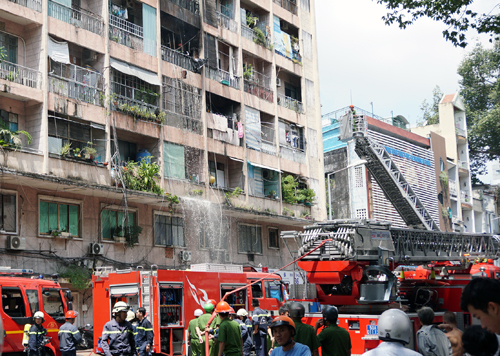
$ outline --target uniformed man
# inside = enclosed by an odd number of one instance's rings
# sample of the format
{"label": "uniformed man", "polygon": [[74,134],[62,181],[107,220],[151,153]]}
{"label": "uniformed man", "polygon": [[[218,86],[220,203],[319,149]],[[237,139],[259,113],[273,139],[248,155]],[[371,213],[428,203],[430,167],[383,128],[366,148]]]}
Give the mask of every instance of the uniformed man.
{"label": "uniformed man", "polygon": [[135,339],[136,346],[139,356],[146,356],[151,354],[151,349],[153,345],[154,339],[154,335],[153,328],[150,322],[146,316],[146,309],[143,307],[139,307],[135,315],[138,321],[136,328],[136,332]]}
{"label": "uniformed man", "polygon": [[242,351],[244,356],[250,356],[251,350],[253,344],[252,339],[252,324],[248,317],[247,318],[248,313],[243,307],[237,311],[236,318],[236,322],[239,324],[241,332],[243,344]]}
{"label": "uniformed man", "polygon": [[60,343],[60,349],[62,356],[76,356],[76,345],[82,342],[82,337],[78,329],[74,324],[77,313],[72,310],[68,310],[65,314],[66,323],[60,327],[58,334],[59,339]]}
{"label": "uniformed man", "polygon": [[311,352],[312,356],[318,356],[319,354],[318,350],[321,345],[317,335],[312,326],[307,324],[302,323],[301,319],[305,316],[305,310],[304,306],[300,303],[296,302],[292,302],[289,307],[290,318],[294,321],[295,326],[296,334],[293,339],[297,342],[302,344],[308,346]]}
{"label": "uniformed man", "polygon": [[252,299],[252,305],[254,309],[252,316],[253,334],[256,356],[267,356],[268,354],[267,340],[268,330],[268,325],[272,322],[272,318],[270,316],[268,312],[260,308],[258,299]]}
{"label": "uniformed man", "polygon": [[101,346],[105,356],[131,356],[136,354],[136,350],[133,327],[130,322],[126,321],[128,306],[125,302],[120,301],[115,304],[112,310],[113,317],[111,321],[107,322],[104,326],[102,334],[102,341]]}
{"label": "uniformed man", "polygon": [[45,355],[44,344],[44,338],[47,333],[47,331],[42,325],[44,321],[44,314],[40,311],[36,311],[33,317],[35,322],[30,328],[29,333],[29,337],[28,346],[29,356],[41,356]]}
{"label": "uniformed man", "polygon": [[322,349],[322,356],[350,356],[352,347],[349,332],[337,325],[338,315],[338,311],[336,307],[332,306],[327,306],[323,312],[323,319],[318,320],[313,330],[316,332],[321,325],[325,326],[318,336]]}
{"label": "uniformed man", "polygon": [[219,345],[218,356],[222,356],[223,354],[226,356],[241,356],[242,352],[242,345],[243,345],[240,327],[236,322],[229,319],[229,314],[231,310],[234,312],[227,302],[221,300],[216,307],[216,311],[219,315],[221,321],[219,326],[218,341]]}
{"label": "uniformed man", "polygon": [[196,328],[198,324],[198,319],[202,314],[203,316],[203,311],[200,309],[195,309],[194,314],[195,318],[190,321],[188,325],[188,334],[189,332],[188,341],[188,345],[190,346],[191,350],[192,356],[197,356],[201,354],[199,338],[196,331]]}
{"label": "uniformed man", "polygon": [[[206,347],[205,342],[205,329],[208,322],[211,316],[211,314],[214,309],[214,305],[210,303],[206,303],[204,306],[205,314],[204,314],[198,318],[198,324],[196,328],[196,332],[199,338],[201,353],[202,356],[206,356],[205,347]],[[215,318],[210,325],[210,331],[212,331],[212,334],[209,334],[209,351],[213,348],[214,342],[213,329],[215,326]]]}

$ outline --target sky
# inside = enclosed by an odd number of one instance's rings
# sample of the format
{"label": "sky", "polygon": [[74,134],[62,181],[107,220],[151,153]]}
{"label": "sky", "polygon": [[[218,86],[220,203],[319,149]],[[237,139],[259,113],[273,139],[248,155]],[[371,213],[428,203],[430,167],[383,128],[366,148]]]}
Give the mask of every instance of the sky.
{"label": "sky", "polygon": [[[433,90],[437,84],[445,95],[459,91],[459,77],[457,69],[463,59],[478,41],[489,47],[488,38],[478,38],[477,34],[472,33],[468,35],[469,46],[465,49],[455,47],[443,38],[442,31],[446,29],[446,25],[423,18],[402,31],[397,25],[387,26],[381,18],[386,14],[385,6],[377,4],[375,0],[316,0],[316,19],[321,102],[323,115],[352,104],[369,112],[373,110],[374,114],[383,117],[394,115],[402,115],[409,121],[411,126],[416,126],[422,115],[420,108],[425,98],[431,104]],[[488,0],[476,0],[477,10],[488,11],[499,2]]]}

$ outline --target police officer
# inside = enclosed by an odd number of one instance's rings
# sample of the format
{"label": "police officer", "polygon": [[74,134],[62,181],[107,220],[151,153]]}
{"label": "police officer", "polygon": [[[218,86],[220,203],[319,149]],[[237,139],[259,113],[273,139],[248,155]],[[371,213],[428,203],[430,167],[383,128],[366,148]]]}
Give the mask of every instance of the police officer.
{"label": "police officer", "polygon": [[66,323],[60,327],[58,334],[59,339],[60,343],[60,349],[62,356],[76,356],[76,344],[82,343],[82,337],[78,329],[74,324],[77,313],[72,310],[68,310],[65,314]]}
{"label": "police officer", "polygon": [[320,333],[318,336],[321,344],[323,356],[350,356],[352,347],[349,332],[337,325],[338,315],[338,311],[336,307],[332,306],[328,306],[323,311],[323,319],[318,320],[314,328],[315,333],[321,325],[326,326]]}
{"label": "police officer", "polygon": [[150,354],[151,348],[153,344],[154,337],[153,328],[150,322],[146,317],[146,309],[143,307],[139,307],[135,315],[138,321],[136,328],[135,342],[139,356],[146,356]]}
{"label": "police officer", "polygon": [[300,303],[296,302],[292,302],[289,307],[290,318],[294,321],[295,326],[296,334],[293,339],[297,342],[302,344],[308,346],[311,352],[312,356],[319,356],[318,350],[321,345],[316,333],[311,325],[305,324],[301,321],[305,314],[305,310],[304,306]]}
{"label": "police officer", "polygon": [[44,338],[48,331],[41,325],[44,321],[44,314],[40,311],[36,311],[33,317],[35,322],[30,328],[29,333],[29,337],[28,346],[29,356],[41,356],[45,355],[44,344]]}
{"label": "police officer", "polygon": [[218,341],[219,345],[218,356],[240,356],[242,353],[242,338],[239,324],[229,319],[229,314],[234,311],[226,301],[220,301],[215,310],[219,315],[221,320],[219,328]]}
{"label": "police officer", "polygon": [[242,308],[237,311],[235,321],[239,324],[241,331],[243,346],[242,348],[243,356],[250,356],[251,350],[253,344],[251,334],[252,326],[251,322],[247,316],[248,315],[247,311],[243,308]]}
{"label": "police officer", "polygon": [[113,318],[108,322],[104,326],[102,334],[102,341],[101,346],[105,356],[131,356],[136,354],[136,350],[133,327],[126,319],[129,307],[126,303],[120,301],[115,304],[112,310]]}
{"label": "police officer", "polygon": [[268,356],[267,343],[268,325],[272,322],[272,318],[270,316],[268,312],[260,308],[258,299],[252,299],[252,305],[254,309],[252,316],[253,334],[256,356]]}

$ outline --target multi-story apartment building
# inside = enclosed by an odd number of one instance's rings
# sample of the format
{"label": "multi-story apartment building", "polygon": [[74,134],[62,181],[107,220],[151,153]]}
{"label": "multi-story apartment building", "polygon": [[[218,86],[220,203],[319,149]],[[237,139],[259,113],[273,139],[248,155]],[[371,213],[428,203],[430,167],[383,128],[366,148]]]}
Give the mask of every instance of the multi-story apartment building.
{"label": "multi-story apartment building", "polygon": [[[314,0],[142,0],[13,0],[0,2],[0,45],[6,49],[6,58],[0,63],[0,112],[3,125],[12,132],[25,130],[31,138],[19,133],[22,146],[7,132],[2,137],[2,166],[0,186],[2,197],[1,242],[4,246],[0,265],[33,269],[38,273],[63,273],[68,266],[103,266],[128,267],[134,265],[186,268],[192,263],[214,262],[280,267],[291,259],[278,235],[281,229],[301,228],[309,219],[320,220],[326,217],[325,202],[320,110]],[[282,178],[292,176],[298,205],[282,197]],[[317,194],[313,203],[297,196],[309,187]]]}
{"label": "multi-story apartment building", "polygon": [[475,225],[475,232],[480,233],[489,233],[498,234],[499,230],[497,208],[497,186],[481,185],[479,186],[474,186],[472,191],[473,199],[473,205]]}

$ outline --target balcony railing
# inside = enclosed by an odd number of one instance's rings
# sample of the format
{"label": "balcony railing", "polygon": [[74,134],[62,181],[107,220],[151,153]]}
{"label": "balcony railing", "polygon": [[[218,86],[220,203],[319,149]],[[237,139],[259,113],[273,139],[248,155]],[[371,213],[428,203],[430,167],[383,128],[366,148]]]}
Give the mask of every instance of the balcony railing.
{"label": "balcony railing", "polygon": [[199,4],[198,0],[168,0],[172,3],[193,13],[199,15]]}
{"label": "balcony railing", "polygon": [[289,109],[301,114],[303,113],[303,106],[302,102],[299,101],[290,97],[283,95],[285,94],[278,93],[277,95],[277,99],[278,105],[282,106]]}
{"label": "balcony railing", "polygon": [[42,0],[10,0],[10,1],[20,5],[39,12],[42,12]]}
{"label": "balcony railing", "polygon": [[162,60],[173,64],[193,72],[196,72],[193,65],[193,58],[180,52],[165,46],[161,46],[161,50]]}
{"label": "balcony railing", "polygon": [[458,135],[466,138],[467,137],[467,133],[466,130],[465,130],[461,128],[457,126],[459,125],[456,125],[456,135]]}
{"label": "balcony railing", "polygon": [[72,64],[65,64],[54,61],[50,59],[49,86],[49,90],[54,93],[95,105],[102,105],[104,104],[102,87],[103,89],[103,79],[101,74]]}
{"label": "balcony railing", "polygon": [[73,25],[101,36],[103,35],[103,21],[93,14],[87,11],[80,9],[70,8],[56,2],[49,0],[48,5],[48,12],[49,16]]}
{"label": "balcony railing", "polygon": [[269,88],[271,88],[270,82],[271,83],[270,77],[269,77],[254,70],[252,70],[250,75],[245,78],[244,83],[244,91],[251,94],[255,95],[261,98],[270,102],[273,102],[273,91]]}
{"label": "balcony railing", "polygon": [[265,125],[267,124],[263,122],[261,128],[262,141],[261,144],[261,151],[272,155],[277,155],[277,147],[275,143],[276,142],[275,135],[275,131],[274,126],[270,125]]}
{"label": "balcony railing", "polygon": [[242,37],[244,37],[260,45],[269,49],[270,47],[270,42],[269,40],[261,30],[262,34],[258,32],[243,24],[241,26],[241,33]]}
{"label": "balcony railing", "polygon": [[5,79],[12,82],[34,88],[41,89],[41,72],[13,63],[6,61],[2,61],[0,64],[0,79]]}
{"label": "balcony railing", "polygon": [[215,69],[207,66],[206,68],[205,66],[205,76],[210,79],[218,82],[222,84],[227,85],[236,89],[240,89],[240,77],[232,75],[228,72],[221,69]]}
{"label": "balcony railing", "polygon": [[468,165],[466,161],[458,160],[457,165],[459,169],[468,170],[469,170],[469,169]]}
{"label": "balcony railing", "polygon": [[304,151],[299,149],[289,147],[285,146],[280,146],[280,149],[281,157],[297,163],[305,164],[306,162],[306,156]]}
{"label": "balcony railing", "polygon": [[458,191],[456,181],[452,180],[448,180],[449,191],[451,196],[457,197],[458,195]]}
{"label": "balcony railing", "polygon": [[121,111],[136,117],[151,121],[155,121],[156,117],[159,112],[159,94],[156,95],[147,93],[142,90],[138,89],[116,82],[111,82],[111,90],[113,94],[112,105],[113,110]]}
{"label": "balcony railing", "polygon": [[296,1],[284,0],[272,0],[281,7],[294,14],[295,15],[297,15],[297,4],[294,2]]}
{"label": "balcony railing", "polygon": [[238,25],[236,21],[233,20],[233,19],[221,12],[217,12],[218,19],[219,25],[223,28],[227,29],[232,32],[237,33],[238,29]]}
{"label": "balcony railing", "polygon": [[109,35],[110,39],[118,43],[137,50],[143,52],[144,48],[143,27],[137,25],[133,23],[129,22],[114,15],[110,14],[110,20]]}

